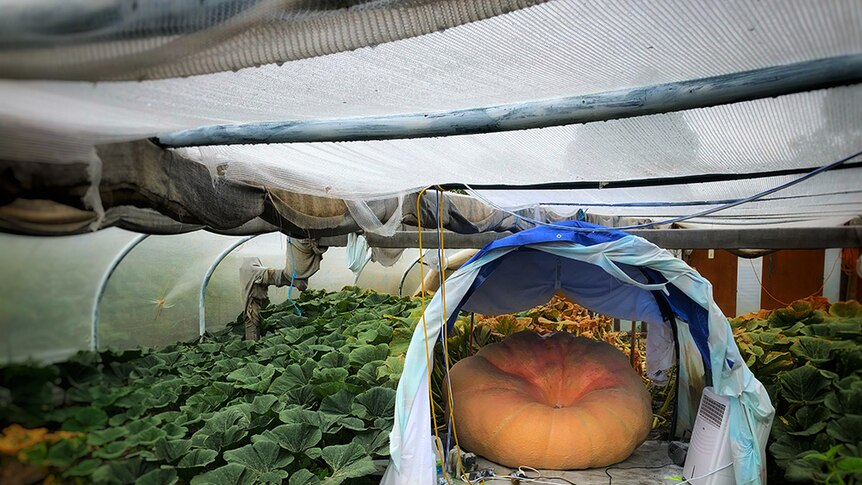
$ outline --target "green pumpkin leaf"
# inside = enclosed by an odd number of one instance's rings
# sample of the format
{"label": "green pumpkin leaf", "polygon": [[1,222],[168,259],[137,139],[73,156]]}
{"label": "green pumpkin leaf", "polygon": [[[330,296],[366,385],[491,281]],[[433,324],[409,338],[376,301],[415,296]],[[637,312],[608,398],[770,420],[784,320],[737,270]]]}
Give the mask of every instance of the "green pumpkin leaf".
{"label": "green pumpkin leaf", "polygon": [[87,446],[82,439],[64,439],[53,444],[48,448],[48,452],[45,460],[46,464],[59,468],[68,468],[80,458],[88,454]]}
{"label": "green pumpkin leaf", "polygon": [[63,477],[84,477],[92,475],[96,469],[98,469],[102,463],[102,461],[97,459],[87,459],[80,462],[65,472]]}
{"label": "green pumpkin leaf", "polygon": [[322,399],[319,409],[320,411],[332,414],[337,414],[348,415],[351,411],[351,406],[355,395],[347,390],[342,390],[334,394],[326,397]]}
{"label": "green pumpkin leaf", "polygon": [[197,476],[191,479],[191,485],[250,485],[255,483],[254,476],[246,472],[246,468],[242,465],[235,463],[227,463],[229,464]]}
{"label": "green pumpkin leaf", "polygon": [[143,462],[140,458],[133,458],[133,459],[108,463],[100,467],[93,473],[92,478],[93,482],[108,484],[123,485],[132,484],[140,477],[156,467],[155,465]]}
{"label": "green pumpkin leaf", "polygon": [[321,454],[322,458],[332,470],[332,474],[323,481],[324,484],[333,485],[339,484],[350,478],[359,478],[376,472],[376,467],[371,458],[359,444],[352,443],[345,445],[334,445],[323,448]]}
{"label": "green pumpkin leaf", "polygon": [[242,367],[231,372],[226,376],[228,381],[236,382],[236,387],[247,389],[258,392],[265,392],[269,387],[275,374],[275,367],[271,365],[263,365],[251,362]]}
{"label": "green pumpkin leaf", "polygon": [[218,408],[235,394],[236,390],[233,384],[221,382],[210,382],[204,389],[188,398],[185,403],[180,409],[188,415],[196,415],[214,410]]}
{"label": "green pumpkin leaf", "polygon": [[192,436],[192,445],[218,451],[243,439],[247,434],[247,428],[250,422],[245,413],[235,408],[228,408],[224,410],[213,414],[205,423],[204,427]]}
{"label": "green pumpkin leaf", "polygon": [[319,485],[320,483],[319,478],[307,469],[300,469],[292,474],[288,482],[289,485]]}
{"label": "green pumpkin leaf", "polygon": [[345,382],[341,381],[332,381],[330,382],[326,382],[313,386],[313,392],[314,396],[321,398],[335,394],[343,390],[347,387]]}
{"label": "green pumpkin leaf", "polygon": [[264,395],[255,395],[251,403],[251,412],[258,415],[263,415],[268,413],[275,408],[278,403],[279,405],[279,398],[273,395],[266,394]]}
{"label": "green pumpkin leaf", "polygon": [[811,404],[817,404],[823,402],[827,391],[831,385],[832,380],[824,376],[823,373],[814,367],[805,365],[783,373],[778,376],[779,383],[783,397],[792,403]]}
{"label": "green pumpkin leaf", "polygon": [[785,473],[785,478],[790,481],[795,482],[812,483],[816,482],[825,483],[825,475],[822,470],[822,464],[805,458],[797,458],[787,462]]}
{"label": "green pumpkin leaf", "polygon": [[159,423],[157,419],[153,417],[140,417],[142,418],[127,423],[124,427],[128,432],[130,436],[156,427]]}
{"label": "green pumpkin leaf", "polygon": [[352,416],[348,416],[343,418],[339,423],[344,429],[348,429],[354,431],[365,431],[367,428],[366,423],[361,419]]}
{"label": "green pumpkin leaf", "polygon": [[356,376],[363,382],[365,386],[377,386],[380,378],[378,369],[384,365],[384,361],[377,360],[365,364],[357,371]]}
{"label": "green pumpkin leaf", "polygon": [[395,401],[396,391],[388,388],[380,387],[374,387],[356,396],[352,409],[354,415],[365,419],[383,417],[387,418],[393,416],[395,407]]}
{"label": "green pumpkin leaf", "polygon": [[830,307],[829,314],[835,317],[842,318],[862,318],[862,304],[854,300],[849,300],[849,301],[833,303]]}
{"label": "green pumpkin leaf", "polygon": [[366,453],[373,456],[389,456],[389,432],[372,430],[358,434],[351,442],[361,445]]}
{"label": "green pumpkin leaf", "polygon": [[174,485],[178,483],[178,478],[176,470],[171,468],[162,468],[150,471],[143,475],[134,482],[135,485]]}
{"label": "green pumpkin leaf", "polygon": [[814,313],[814,309],[810,302],[796,301],[788,307],[777,309],[770,314],[767,321],[771,328],[788,328],[809,317]]}
{"label": "green pumpkin leaf", "polygon": [[769,451],[773,456],[781,467],[786,469],[789,462],[797,458],[798,455],[805,453],[811,450],[811,441],[805,438],[785,435],[779,437],[776,441],[769,446]]}
{"label": "green pumpkin leaf", "polygon": [[185,437],[188,431],[188,428],[179,425],[172,422],[161,427],[161,430],[165,432],[166,439],[170,440],[174,440],[179,439]]}
{"label": "green pumpkin leaf", "polygon": [[164,438],[161,438],[154,443],[153,448],[154,453],[152,458],[169,463],[176,461],[186,454],[190,450],[192,445],[190,440],[168,440]]}
{"label": "green pumpkin leaf", "polygon": [[847,415],[831,422],[827,426],[827,433],[841,443],[857,444],[862,436],[862,415]]}
{"label": "green pumpkin leaf", "polygon": [[807,337],[803,336],[798,338],[795,343],[790,346],[791,353],[801,359],[817,364],[821,364],[831,361],[834,351],[853,347],[853,342],[838,342],[816,337]]}
{"label": "green pumpkin leaf", "polygon": [[269,441],[261,440],[234,450],[226,451],[223,456],[228,463],[235,463],[244,466],[247,472],[260,479],[271,481],[276,478],[280,480],[288,477],[288,473],[282,469],[294,461],[294,457],[290,454],[283,451],[279,444]]}
{"label": "green pumpkin leaf", "polygon": [[343,368],[316,368],[313,372],[312,383],[319,384],[319,383],[338,382],[343,383],[349,374],[348,370]]}
{"label": "green pumpkin leaf", "polygon": [[375,361],[382,361],[386,359],[389,353],[389,348],[387,344],[379,344],[377,345],[365,345],[351,351],[348,356],[348,360],[351,366],[356,368],[360,368],[367,363]]}
{"label": "green pumpkin leaf", "polygon": [[124,441],[114,441],[95,451],[92,455],[97,458],[102,458],[108,460],[115,460],[124,454],[130,447],[128,443]]}
{"label": "green pumpkin leaf", "polygon": [[87,443],[92,446],[102,446],[118,439],[128,434],[128,431],[122,427],[115,427],[93,432],[87,435]]}
{"label": "green pumpkin leaf", "polygon": [[403,372],[404,366],[404,361],[403,357],[397,356],[390,356],[385,361],[384,366],[378,368],[378,379],[384,378],[397,381]]}
{"label": "green pumpkin leaf", "polygon": [[348,366],[348,358],[346,354],[337,351],[333,351],[326,354],[320,358],[317,369],[330,369],[343,368]]}
{"label": "green pumpkin leaf", "polygon": [[826,396],[824,400],[824,405],[831,411],[839,415],[853,414],[854,415],[862,415],[862,385],[857,388],[847,390],[843,389],[839,389]]}
{"label": "green pumpkin leaf", "polygon": [[343,415],[338,415],[295,407],[282,411],[279,415],[281,421],[288,424],[295,423],[302,423],[310,425],[324,433],[333,433],[340,429],[339,421],[345,418]]}
{"label": "green pumpkin leaf", "polygon": [[131,446],[146,446],[155,444],[160,439],[166,439],[167,434],[164,430],[153,426],[152,426],[138,433],[131,435],[127,439],[127,443]]}
{"label": "green pumpkin leaf", "polygon": [[295,404],[305,406],[311,405],[316,399],[315,390],[315,386],[311,385],[307,385],[299,388],[288,391],[285,394],[283,400],[286,404]]}
{"label": "green pumpkin leaf", "polygon": [[72,431],[84,432],[102,429],[106,426],[108,418],[107,414],[102,409],[94,408],[73,408],[74,410],[67,416],[63,422],[63,430]]}
{"label": "green pumpkin leaf", "polygon": [[261,439],[272,441],[277,443],[283,448],[293,453],[301,453],[317,445],[322,440],[322,431],[317,427],[302,423],[294,423],[281,425],[260,435]]}
{"label": "green pumpkin leaf", "polygon": [[311,378],[315,365],[313,361],[311,366],[305,365],[301,365],[294,363],[287,366],[282,375],[275,379],[270,386],[268,392],[274,394],[281,394],[290,390],[298,388],[307,385]]}
{"label": "green pumpkin leaf", "polygon": [[826,407],[819,406],[804,406],[798,410],[795,416],[793,430],[787,433],[796,436],[813,436],[824,430],[826,426],[826,422],[830,416],[830,412]]}
{"label": "green pumpkin leaf", "polygon": [[181,469],[203,467],[215,461],[218,456],[218,452],[207,449],[194,449],[182,457],[177,464],[176,467]]}
{"label": "green pumpkin leaf", "polygon": [[390,349],[389,350],[390,355],[395,356],[402,356],[406,354],[410,342],[412,338],[413,330],[410,328],[395,328],[393,331],[392,339],[389,345]]}

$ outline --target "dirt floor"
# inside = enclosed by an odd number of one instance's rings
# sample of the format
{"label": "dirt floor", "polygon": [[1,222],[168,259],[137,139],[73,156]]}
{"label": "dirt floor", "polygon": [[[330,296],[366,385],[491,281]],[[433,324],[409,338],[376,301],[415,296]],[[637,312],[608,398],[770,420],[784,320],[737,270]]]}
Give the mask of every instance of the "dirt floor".
{"label": "dirt floor", "polygon": [[[535,481],[527,480],[520,481],[521,485],[544,483],[549,484],[606,485],[610,484],[643,485],[668,485],[678,482],[682,473],[682,468],[673,464],[667,454],[667,442],[647,441],[636,450],[626,461],[604,468],[572,471],[540,470],[541,476],[537,477],[536,473],[531,471],[527,472],[529,478],[535,478]],[[511,483],[518,484],[505,476],[515,470],[478,458],[478,468],[492,468],[497,477],[493,479],[486,479],[484,483],[490,485]],[[562,477],[562,479],[549,477]]]}

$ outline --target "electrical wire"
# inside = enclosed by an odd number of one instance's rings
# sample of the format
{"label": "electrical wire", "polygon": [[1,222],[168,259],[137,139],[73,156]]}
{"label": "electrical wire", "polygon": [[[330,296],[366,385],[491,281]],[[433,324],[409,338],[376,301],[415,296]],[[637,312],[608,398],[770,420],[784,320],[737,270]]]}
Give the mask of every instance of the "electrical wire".
{"label": "electrical wire", "polygon": [[541,475],[535,478],[529,478],[522,471],[522,475],[517,475],[513,472],[507,475],[481,478],[480,484],[487,481],[498,480],[505,481],[511,483],[537,483],[545,485],[564,485],[559,482],[550,482],[546,480],[561,480],[572,485],[578,485],[567,478],[559,477],[548,477]]}
{"label": "electrical wire", "polygon": [[[442,333],[443,331],[443,350],[445,371],[447,387],[447,397],[449,412],[449,417],[452,428],[452,432],[457,450],[457,456],[460,469],[464,470],[463,462],[461,456],[461,448],[459,442],[454,416],[454,400],[449,376],[450,366],[448,347],[447,305],[446,300],[444,258],[443,258],[445,242],[443,222],[442,188],[438,185],[438,210],[437,225],[439,244],[438,263],[440,268],[439,272],[441,285],[440,288],[443,312]],[[472,485],[471,481],[467,479],[467,483]]]}
{"label": "electrical wire", "polygon": [[518,472],[526,477],[524,478],[531,479],[527,475],[524,469],[527,469],[537,474],[537,476],[532,479],[536,479],[561,480],[572,485],[576,485],[575,482],[561,476],[548,476],[544,475],[538,470],[532,467],[522,465],[518,467]]}
{"label": "electrical wire", "polygon": [[648,228],[660,225],[670,224],[708,215],[757,200],[805,181],[821,173],[837,167],[852,159],[862,155],[862,150],[849,156],[818,168],[800,177],[793,180],[745,198],[739,199],[721,206],[674,218],[642,224],[611,228],[583,228],[558,225],[535,220],[500,207],[483,196],[467,184],[462,184],[469,190],[471,195],[481,200],[492,207],[520,219],[531,223],[556,229],[577,232],[597,232],[616,231]]}
{"label": "electrical wire", "polygon": [[400,281],[398,293],[399,296],[403,296],[403,286],[407,278],[409,273],[415,265],[419,263],[422,258],[420,257],[415,260],[407,269],[404,273]]}
{"label": "electrical wire", "polygon": [[[753,263],[752,259],[747,259],[750,265],[755,279],[764,293],[775,301],[784,306],[789,306],[792,304],[782,301],[775,296],[763,285],[761,278],[757,276],[757,271]],[[833,265],[828,275],[823,279],[823,283],[820,288],[816,290],[808,296],[800,299],[807,299],[822,293],[828,280],[830,279],[841,259],[839,256],[833,263]]]}
{"label": "electrical wire", "polygon": [[[429,187],[426,187],[419,192],[416,202],[416,211],[418,223],[418,240],[420,259],[420,267],[421,287],[422,291],[420,296],[421,306],[421,319],[423,327],[427,376],[428,380],[428,385],[429,405],[433,403],[432,380],[432,367],[428,344],[428,333],[425,312],[426,307],[425,300],[424,269],[424,265],[422,261],[423,248],[422,247],[422,228],[421,221],[420,202],[422,197]],[[435,439],[435,445],[441,458],[445,456],[443,452],[437,427],[436,415],[432,407],[431,414]],[[448,475],[444,469],[444,477],[448,485],[453,485]]]}
{"label": "electrical wire", "polygon": [[[647,470],[662,469],[675,464],[673,462],[660,466],[644,466],[622,467],[608,467],[604,469],[605,474],[609,477],[608,485],[612,485],[613,478],[609,471],[612,470],[621,470],[642,469]],[[711,474],[721,470],[727,466],[725,466],[704,476],[712,475]],[[698,477],[699,479],[704,477]],[[674,485],[680,485],[679,483]]]}
{"label": "electrical wire", "polygon": [[[540,206],[568,206],[579,207],[583,206],[590,207],[678,207],[695,206],[729,204],[738,199],[720,199],[718,200],[673,201],[654,201],[632,202],[610,203],[584,202],[541,202],[537,204]],[[837,195],[846,195],[862,193],[862,190],[848,190],[844,191],[835,191],[816,194],[776,197],[765,197],[759,200],[761,201],[796,200],[801,199]]]}
{"label": "electrical wire", "polygon": [[[662,466],[642,467],[609,467],[604,470],[609,479],[608,485],[612,485],[613,477],[610,475],[609,470],[651,469],[661,469],[675,464],[669,463]],[[707,473],[697,477],[693,477],[679,482],[673,485],[682,485],[692,482],[690,481],[700,480],[710,476],[733,465],[733,461],[725,465]]]}
{"label": "electrical wire", "polygon": [[[509,475],[482,478],[480,483],[487,481],[491,481],[495,480],[500,481],[505,481],[510,483],[533,483],[545,485],[563,485],[559,482],[552,482],[535,478],[527,478],[511,474]],[[570,484],[574,484],[575,483],[561,477],[544,477],[548,479],[564,480]]]}
{"label": "electrical wire", "polygon": [[729,467],[734,463],[731,462],[717,469],[703,475],[697,477],[693,477],[682,481],[674,485],[683,485],[695,480],[700,480],[707,477],[712,475]]}

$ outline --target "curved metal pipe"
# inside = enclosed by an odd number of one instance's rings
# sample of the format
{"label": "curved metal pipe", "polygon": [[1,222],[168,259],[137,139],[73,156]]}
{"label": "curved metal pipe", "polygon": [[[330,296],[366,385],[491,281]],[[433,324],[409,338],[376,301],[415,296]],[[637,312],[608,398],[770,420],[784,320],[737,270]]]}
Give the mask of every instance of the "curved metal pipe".
{"label": "curved metal pipe", "polygon": [[208,284],[211,278],[218,266],[230,253],[243,244],[260,235],[260,234],[241,238],[233,243],[219,254],[208,269],[201,284],[199,296],[199,335],[203,336],[206,328],[205,311],[205,297]]}
{"label": "curved metal pipe", "polygon": [[139,244],[149,236],[149,234],[140,234],[130,241],[115,257],[103,274],[98,286],[95,298],[91,330],[90,351],[98,351],[99,343],[100,303],[105,291],[110,278],[115,270],[127,255]]}
{"label": "curved metal pipe", "polygon": [[279,121],[209,126],[158,135],[154,142],[164,147],[181,147],[215,145],[378,140],[435,137],[519,130],[611,120],[714,106],[853,84],[862,83],[862,53],[726,74],[711,77],[544,100],[447,111],[332,119]]}

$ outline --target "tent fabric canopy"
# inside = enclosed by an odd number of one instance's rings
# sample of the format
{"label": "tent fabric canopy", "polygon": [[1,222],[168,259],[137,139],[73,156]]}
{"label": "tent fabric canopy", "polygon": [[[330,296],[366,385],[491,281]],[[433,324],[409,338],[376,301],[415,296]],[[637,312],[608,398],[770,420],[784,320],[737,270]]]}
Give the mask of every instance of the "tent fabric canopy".
{"label": "tent fabric canopy", "polygon": [[[736,481],[741,484],[760,483],[762,444],[754,434],[755,422],[771,424],[774,411],[767,393],[742,360],[726,319],[713,301],[711,284],[685,263],[641,238],[583,222],[572,221],[527,230],[491,243],[447,279],[445,289],[438,292],[427,306],[421,323],[416,326],[406,357],[404,370],[396,395],[395,423],[389,440],[392,462],[384,478],[385,485],[433,483],[428,372],[425,348],[440,337],[444,325],[452,323],[460,310],[492,314],[525,310],[547,301],[557,290],[588,308],[616,317],[648,321],[648,371],[664,370],[671,366],[673,348],[669,326],[674,325],[693,340],[693,346],[680,345],[680,378],[705,378],[692,373],[700,372],[710,376],[716,392],[731,399],[731,435]],[[663,314],[658,298],[668,303],[674,315]],[[703,363],[703,370],[691,366],[692,352],[699,355],[693,359]],[[689,409],[683,418],[694,419],[693,410]],[[663,349],[663,355],[653,355],[658,349]]]}

